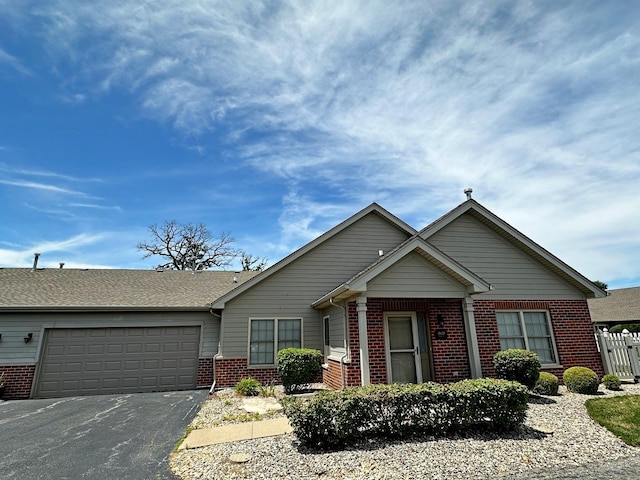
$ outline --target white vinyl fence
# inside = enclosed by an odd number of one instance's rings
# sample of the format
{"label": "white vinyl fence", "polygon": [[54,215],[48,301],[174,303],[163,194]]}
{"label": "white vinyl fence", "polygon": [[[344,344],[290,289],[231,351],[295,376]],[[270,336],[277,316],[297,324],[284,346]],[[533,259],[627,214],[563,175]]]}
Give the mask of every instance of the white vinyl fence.
{"label": "white vinyl fence", "polygon": [[602,331],[598,331],[596,335],[605,371],[605,373],[617,375],[621,380],[631,380],[637,383],[640,379],[640,333],[629,333],[626,329],[621,333],[610,333],[605,329]]}

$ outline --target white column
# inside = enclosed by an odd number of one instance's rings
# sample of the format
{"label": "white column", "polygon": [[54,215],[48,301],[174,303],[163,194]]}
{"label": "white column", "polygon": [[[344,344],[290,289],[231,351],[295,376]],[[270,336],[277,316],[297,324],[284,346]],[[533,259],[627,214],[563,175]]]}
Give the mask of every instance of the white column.
{"label": "white column", "polygon": [[479,353],[479,349],[474,314],[473,301],[470,296],[466,296],[463,305],[463,309],[465,324],[465,328],[471,375],[472,378],[482,378],[482,373]]}
{"label": "white column", "polygon": [[369,385],[370,383],[369,360],[367,326],[367,297],[360,296],[356,298],[357,305],[358,323],[360,360],[361,380],[361,385]]}

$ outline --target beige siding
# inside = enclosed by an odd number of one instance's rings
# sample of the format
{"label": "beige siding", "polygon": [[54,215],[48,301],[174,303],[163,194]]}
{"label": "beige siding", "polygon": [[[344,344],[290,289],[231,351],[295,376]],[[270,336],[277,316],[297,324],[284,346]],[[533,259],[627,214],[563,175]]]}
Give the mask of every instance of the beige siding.
{"label": "beige siding", "polygon": [[341,232],[340,232],[235,299],[226,304],[223,314],[223,355],[227,357],[246,357],[248,346],[248,317],[304,317],[304,336],[303,343],[305,347],[322,349],[322,313],[311,308],[311,303],[347,280],[377,259],[379,250],[388,251],[406,239],[407,235],[372,212]]}
{"label": "beige siding", "polygon": [[494,290],[478,296],[485,299],[583,299],[584,297],[580,292],[495,232],[468,214],[464,214],[427,240],[494,286]]}
{"label": "beige siding", "polygon": [[[187,325],[202,325],[200,356],[213,356],[217,350],[219,336],[220,322],[218,318],[211,315],[207,312],[137,313],[10,313],[0,314],[0,332],[2,336],[0,343],[0,365],[19,364],[33,364],[37,362],[42,333],[44,328],[80,328],[129,326],[133,327]],[[27,333],[33,333],[33,340],[27,344],[23,341]]]}
{"label": "beige siding", "polygon": [[373,297],[420,298],[424,297],[435,298],[462,298],[466,295],[464,286],[454,280],[417,253],[413,252],[408,255],[386,270],[367,284],[367,297]]}

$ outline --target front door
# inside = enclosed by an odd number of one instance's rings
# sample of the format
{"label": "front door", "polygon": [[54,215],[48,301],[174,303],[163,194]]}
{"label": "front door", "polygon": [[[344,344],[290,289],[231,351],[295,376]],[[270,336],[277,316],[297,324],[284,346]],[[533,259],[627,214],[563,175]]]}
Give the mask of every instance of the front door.
{"label": "front door", "polygon": [[419,350],[417,321],[415,313],[391,313],[385,315],[385,337],[387,349],[387,374],[389,383],[422,383],[422,371]]}

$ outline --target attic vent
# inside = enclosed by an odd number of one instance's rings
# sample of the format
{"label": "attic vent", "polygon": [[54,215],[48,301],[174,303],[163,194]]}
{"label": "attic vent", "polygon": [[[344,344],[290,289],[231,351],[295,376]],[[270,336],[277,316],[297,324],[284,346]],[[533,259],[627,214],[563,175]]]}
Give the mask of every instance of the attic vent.
{"label": "attic vent", "polygon": [[233,277],[233,282],[234,284],[238,283],[238,280],[236,276]]}
{"label": "attic vent", "polygon": [[384,255],[384,252],[381,248],[378,252],[378,254],[380,257]]}
{"label": "attic vent", "polygon": [[155,271],[158,272],[164,272],[164,268],[161,266],[159,266],[155,268]]}
{"label": "attic vent", "polygon": [[472,199],[472,195],[473,189],[471,188],[467,188],[464,190],[465,196],[466,194],[467,200],[468,200]]}

